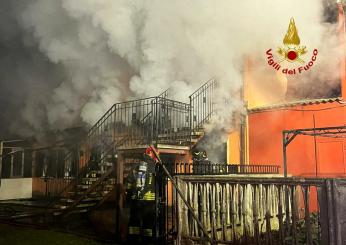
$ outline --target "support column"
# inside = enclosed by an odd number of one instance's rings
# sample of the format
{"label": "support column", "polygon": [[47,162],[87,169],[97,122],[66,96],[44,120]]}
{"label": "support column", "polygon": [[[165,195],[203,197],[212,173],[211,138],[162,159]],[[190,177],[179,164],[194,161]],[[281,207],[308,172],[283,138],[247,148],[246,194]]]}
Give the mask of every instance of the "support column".
{"label": "support column", "polygon": [[116,182],[118,184],[123,184],[123,176],[124,164],[125,160],[124,155],[122,152],[118,152],[117,155],[117,163],[115,168],[116,172],[116,179],[117,177]]}
{"label": "support column", "polygon": [[[10,166],[10,178],[14,177],[13,176],[14,164],[14,154],[13,153],[9,156],[11,157]],[[11,148],[10,152],[14,151],[13,150],[13,148]]]}
{"label": "support column", "polygon": [[116,174],[116,206],[116,228],[116,232],[119,240],[123,241],[125,240],[126,232],[127,227],[124,224],[123,215],[122,217],[123,209],[125,188],[123,185],[123,177],[124,161],[124,157],[123,153],[118,151],[117,154],[117,159],[115,168]]}
{"label": "support column", "polygon": [[22,159],[21,164],[22,164],[21,169],[21,177],[24,178],[25,164],[25,151],[24,148],[22,152],[21,153],[22,157],[21,161]]}
{"label": "support column", "polygon": [[283,163],[284,173],[284,177],[287,177],[287,150],[286,146],[287,148],[286,139],[286,135],[283,131],[282,139],[283,138]]}

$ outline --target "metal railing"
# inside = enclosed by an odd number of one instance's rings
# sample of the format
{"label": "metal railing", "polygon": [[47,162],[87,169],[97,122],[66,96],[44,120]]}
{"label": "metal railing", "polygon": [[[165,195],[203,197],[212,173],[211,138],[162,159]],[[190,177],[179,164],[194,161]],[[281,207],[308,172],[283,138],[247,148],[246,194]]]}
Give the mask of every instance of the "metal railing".
{"label": "metal railing", "polygon": [[168,99],[162,98],[156,98],[154,103],[155,103],[154,111],[155,119],[155,123],[154,127],[156,131],[154,133],[154,141],[157,143],[166,144],[170,144],[185,145],[189,144],[190,134],[189,122],[190,110],[190,105],[185,103]]}
{"label": "metal railing", "polygon": [[221,164],[213,163],[206,161],[207,162],[189,163],[175,163],[172,169],[172,174],[185,175],[209,175],[207,174],[215,175],[238,174],[279,174],[280,166],[276,165],[250,165],[228,164]]}
{"label": "metal railing", "polygon": [[215,102],[214,93],[217,86],[217,80],[213,79],[207,82],[198,89],[192,94],[189,97],[191,109],[191,113],[190,117],[191,119],[190,124],[190,128],[192,132],[197,131],[202,127],[208,122],[209,122],[213,115],[215,111]]}
{"label": "metal railing", "polygon": [[113,140],[116,142],[122,142],[121,147],[127,147],[150,144],[153,142],[159,143],[166,142],[174,143],[178,140],[182,141],[187,139],[189,132],[189,119],[190,105],[165,98],[166,94],[164,96],[147,98],[119,103],[114,105],[112,110],[108,111],[103,119],[97,123],[97,127],[93,127],[88,136],[88,145],[94,147],[98,145],[106,145]]}
{"label": "metal railing", "polygon": [[[343,225],[346,220],[346,209],[341,202],[346,196],[346,180],[336,179],[271,178],[222,176],[183,176],[179,175],[175,177],[181,190],[211,238],[217,244],[340,244],[344,244]],[[166,210],[166,237],[175,240],[177,245],[189,243],[202,244],[206,239],[184,203],[171,186],[167,184],[166,204],[171,198],[172,204],[171,213]]]}
{"label": "metal railing", "polygon": [[95,162],[101,163],[110,157],[106,155],[114,155],[117,149],[127,149],[135,147],[145,146],[149,144],[168,144],[190,146],[192,139],[193,132],[203,126],[203,124],[209,121],[214,111],[213,96],[213,92],[216,87],[216,80],[210,80],[202,86],[191,95],[189,104],[169,99],[169,90],[165,91],[158,96],[135,100],[128,101],[114,104],[90,129],[83,140],[75,145],[70,147],[65,156],[63,161],[65,166],[69,166],[69,173],[61,180],[50,179],[46,176],[45,181],[53,185],[50,189],[54,190],[54,195],[58,195],[68,189],[72,185],[78,183],[78,179],[86,173]]}
{"label": "metal railing", "polygon": [[48,186],[48,190],[55,190],[49,193],[54,196],[63,195],[77,184],[80,178],[84,176],[91,169],[103,164],[108,159],[115,155],[115,151],[120,148],[124,149],[141,146],[145,147],[149,144],[155,143],[187,145],[190,138],[189,121],[190,105],[176,101],[167,99],[168,93],[166,90],[161,96],[123,102],[113,105],[89,131],[86,137],[83,141],[72,147],[66,154],[63,161],[66,166],[70,166],[71,170],[68,176],[61,176],[57,181],[54,174],[46,175],[44,180]]}
{"label": "metal railing", "polygon": [[130,145],[142,141],[144,144],[151,140],[153,136],[153,130],[152,115],[155,97],[154,97],[130,101],[114,104],[112,114],[109,115],[107,120],[97,127],[98,131],[93,132],[88,135],[90,145],[103,145],[114,140],[116,143],[126,137],[128,139],[122,143],[125,145]]}

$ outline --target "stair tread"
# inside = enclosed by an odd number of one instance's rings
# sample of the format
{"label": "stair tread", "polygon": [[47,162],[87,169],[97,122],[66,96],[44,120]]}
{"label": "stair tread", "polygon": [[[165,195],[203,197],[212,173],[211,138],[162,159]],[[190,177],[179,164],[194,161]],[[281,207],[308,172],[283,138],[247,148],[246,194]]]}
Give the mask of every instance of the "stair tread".
{"label": "stair tread", "polygon": [[60,199],[60,202],[70,203],[74,202],[74,199],[66,198],[62,198],[64,199]]}
{"label": "stair tread", "polygon": [[[102,194],[99,190],[98,192],[94,192],[88,193],[87,197],[98,197],[102,195]],[[83,192],[76,194],[72,193],[74,194],[71,193],[70,196],[76,197],[80,196],[84,194],[84,192]]]}
{"label": "stair tread", "polygon": [[82,213],[88,212],[88,209],[75,209],[69,212],[71,213],[69,214]]}
{"label": "stair tread", "polygon": [[91,198],[89,197],[82,200],[82,202],[85,202],[98,201],[102,200],[104,198],[101,196],[97,196],[99,197],[95,197]]}
{"label": "stair tread", "polygon": [[85,181],[96,181],[100,178],[98,177],[84,177],[80,180]]}
{"label": "stair tread", "polygon": [[80,188],[87,189],[92,185],[84,184],[78,184],[77,187]]}
{"label": "stair tread", "polygon": [[76,208],[80,208],[91,207],[96,205],[96,203],[80,203],[82,204],[78,204],[76,207]]}
{"label": "stair tread", "polygon": [[202,136],[206,133],[203,131],[194,131],[190,133],[192,134],[190,135],[195,136]]}

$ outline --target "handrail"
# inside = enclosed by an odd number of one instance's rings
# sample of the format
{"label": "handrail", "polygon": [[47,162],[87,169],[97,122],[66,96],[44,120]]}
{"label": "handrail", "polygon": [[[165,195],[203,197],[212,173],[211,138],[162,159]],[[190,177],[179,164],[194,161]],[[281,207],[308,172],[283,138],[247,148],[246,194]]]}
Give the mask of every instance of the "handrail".
{"label": "handrail", "polygon": [[154,99],[158,97],[152,96],[154,97],[149,97],[141,99],[130,100],[113,104],[113,106],[105,113],[104,114],[89,130],[87,135],[89,135],[96,127],[97,129],[98,124],[105,120],[106,119],[108,119],[109,115],[105,118],[107,114],[111,111],[112,111],[113,108],[115,108],[120,105],[125,104],[131,103],[135,102],[149,99]]}
{"label": "handrail", "polygon": [[214,104],[214,90],[217,86],[217,82],[215,79],[211,79],[205,83],[189,96],[190,104],[190,129],[191,133],[197,128],[204,124],[208,122],[215,111]]}
{"label": "handrail", "polygon": [[[84,176],[87,172],[89,170],[96,166],[106,158],[108,153],[112,151],[113,149],[113,147],[109,147],[105,152],[104,156],[96,161],[91,161],[89,160],[87,164],[82,167],[79,171],[79,175],[82,176]],[[71,188],[75,187],[79,182],[80,179],[79,178],[75,178],[62,190],[61,190],[57,196],[60,197],[60,196]],[[51,208],[55,203],[55,200],[51,200],[46,206],[47,208]],[[113,142],[112,142],[111,146],[115,143]]]}
{"label": "handrail", "polygon": [[66,216],[70,210],[77,206],[84,198],[101,184],[108,176],[112,174],[114,170],[112,166],[106,173],[105,173],[94,183],[76,200],[69,206],[64,210],[63,210],[61,214],[62,216]]}
{"label": "handrail", "polygon": [[[168,95],[169,89],[167,89],[160,94],[156,96],[149,97],[142,99],[126,100],[128,101],[119,102],[112,105],[111,108],[109,108],[97,122],[89,129],[88,134],[88,136],[90,132],[94,130],[94,129],[104,118],[108,113],[112,111],[112,109],[116,107],[118,105],[124,104],[126,103],[130,103],[142,100],[150,99],[152,98],[154,99],[158,97],[159,98],[163,98],[167,99]],[[106,120],[108,118],[107,116]]]}
{"label": "handrail", "polygon": [[209,114],[196,125],[195,126],[191,131],[193,132],[194,130],[199,128],[208,122],[209,118],[211,118],[211,116],[216,112],[212,111],[209,113]]}
{"label": "handrail", "polygon": [[150,111],[145,117],[144,116],[140,122],[143,123],[152,113],[152,111]]}
{"label": "handrail", "polygon": [[215,82],[216,84],[216,79],[214,78],[212,78],[210,79],[202,85],[192,93],[189,97],[191,97],[197,93],[204,87],[209,84],[211,84]]}
{"label": "handrail", "polygon": [[162,98],[168,98],[170,89],[166,89],[166,90],[162,92],[162,93],[157,96],[157,97]]}

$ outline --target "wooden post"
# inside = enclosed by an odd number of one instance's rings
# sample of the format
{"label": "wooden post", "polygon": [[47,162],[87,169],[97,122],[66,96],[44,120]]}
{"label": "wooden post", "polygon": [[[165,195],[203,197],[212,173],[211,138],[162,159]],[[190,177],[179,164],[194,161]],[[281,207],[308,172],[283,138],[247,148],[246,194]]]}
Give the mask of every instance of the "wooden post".
{"label": "wooden post", "polygon": [[24,173],[25,167],[24,169],[25,165],[25,153],[24,148],[21,153],[22,154],[22,158],[21,161],[22,159],[21,164],[22,164],[21,169],[21,177],[24,178]]}
{"label": "wooden post", "polygon": [[116,212],[116,231],[121,241],[125,240],[126,232],[123,223],[124,223],[122,217],[124,200],[123,192],[125,188],[123,185],[123,179],[124,159],[125,161],[123,152],[118,151],[117,154],[117,159],[115,168],[114,168],[116,172],[116,187],[117,185],[116,192],[116,201],[117,205]]}
{"label": "wooden post", "polygon": [[125,158],[124,160],[124,155],[123,153],[118,151],[117,154],[117,162],[115,170],[116,170],[116,183],[119,184],[123,184],[123,178],[124,162]]}
{"label": "wooden post", "polygon": [[[13,176],[14,162],[14,154],[10,154],[11,159],[10,168],[10,178],[14,177]],[[11,148],[10,152],[14,151],[13,150],[13,148]]]}

